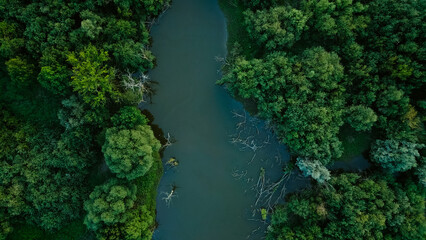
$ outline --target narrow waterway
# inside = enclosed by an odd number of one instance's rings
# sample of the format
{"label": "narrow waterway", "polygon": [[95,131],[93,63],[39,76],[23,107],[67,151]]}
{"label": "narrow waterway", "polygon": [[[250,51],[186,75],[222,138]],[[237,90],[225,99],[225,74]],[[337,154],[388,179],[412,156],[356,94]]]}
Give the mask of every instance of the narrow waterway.
{"label": "narrow waterway", "polygon": [[[261,220],[259,212],[262,200],[254,205],[257,198],[255,186],[262,168],[266,169],[266,180],[275,181],[282,175],[282,166],[290,159],[284,145],[279,145],[273,134],[265,128],[264,123],[248,116],[239,103],[234,100],[224,88],[214,84],[220,77],[220,62],[215,58],[226,56],[226,22],[216,0],[173,0],[172,6],[159,20],[159,24],[152,28],[153,45],[152,50],[157,59],[157,67],[149,74],[152,81],[157,82],[156,93],[152,98],[152,103],[140,106],[151,112],[155,118],[154,123],[160,125],[165,134],[169,133],[178,141],[165,150],[163,162],[174,156],[179,161],[179,165],[173,168],[165,167],[165,173],[160,183],[157,200],[157,221],[159,225],[153,236],[154,240],[227,240],[260,239],[267,226]],[[177,185],[176,196],[168,206],[164,200],[165,192],[170,192],[173,185]],[[286,191],[291,191],[300,185],[296,180],[305,181],[302,177],[294,176]]]}

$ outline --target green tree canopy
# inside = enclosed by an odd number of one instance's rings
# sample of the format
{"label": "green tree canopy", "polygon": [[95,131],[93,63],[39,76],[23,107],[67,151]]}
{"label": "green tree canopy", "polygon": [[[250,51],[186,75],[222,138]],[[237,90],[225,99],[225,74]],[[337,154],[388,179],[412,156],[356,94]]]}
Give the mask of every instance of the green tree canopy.
{"label": "green tree canopy", "polygon": [[421,156],[418,150],[424,147],[424,145],[410,142],[393,140],[376,140],[375,144],[373,144],[371,151],[371,160],[376,163],[380,165],[385,169],[392,173],[397,172],[403,172],[415,167],[418,165],[416,159]]}
{"label": "green tree canopy", "polygon": [[112,225],[118,223],[125,223],[128,218],[126,212],[133,207],[136,199],[136,186],[113,178],[107,182],[99,186],[96,186],[92,193],[90,193],[89,198],[84,204],[84,208],[87,212],[84,222],[89,229],[96,230],[102,227]]}
{"label": "green tree canopy", "polygon": [[251,38],[257,42],[260,46],[264,46],[269,50],[274,50],[292,47],[296,41],[300,40],[302,32],[307,29],[306,22],[308,18],[302,11],[288,7],[280,6],[266,10],[259,10],[255,12],[248,10],[245,13],[245,25],[247,26],[247,30]]}
{"label": "green tree canopy", "polygon": [[357,131],[366,131],[370,130],[378,118],[374,111],[371,108],[360,105],[356,105],[358,106],[351,106],[347,111],[347,115],[346,120],[350,125],[353,128]]}
{"label": "green tree canopy", "polygon": [[103,106],[106,102],[108,97],[114,96],[115,92],[112,82],[115,76],[115,72],[113,68],[106,66],[106,62],[109,60],[108,53],[102,50],[98,50],[95,46],[90,45],[77,54],[73,53],[68,55],[68,61],[73,65],[73,72],[71,84],[75,92],[82,96],[84,101],[94,107]]}
{"label": "green tree canopy", "polygon": [[112,122],[114,127],[116,127],[120,129],[132,129],[136,127],[138,125],[146,125],[148,121],[146,118],[137,107],[131,106],[123,106],[111,119]]}
{"label": "green tree canopy", "polygon": [[332,187],[322,187],[318,185],[311,190],[307,189],[300,193],[291,195],[283,206],[276,209],[272,216],[266,239],[270,240],[283,239],[352,239],[356,240],[371,239],[424,239],[425,217],[424,213],[425,205],[425,192],[423,188],[409,181],[403,185],[398,184],[387,178],[375,176],[368,178],[355,174],[346,173],[333,176],[329,182]]}
{"label": "green tree canopy", "polygon": [[33,82],[34,78],[35,69],[34,65],[30,63],[25,59],[22,58],[18,56],[18,57],[10,59],[10,60],[6,62],[7,70],[10,77],[13,83],[20,87],[23,86],[28,86]]}
{"label": "green tree canopy", "polygon": [[110,128],[106,131],[106,140],[102,148],[105,158],[107,164],[113,173],[116,173],[118,177],[132,180],[138,177],[142,176],[148,172],[156,158],[159,157],[158,152],[161,146],[160,142],[155,138],[150,126],[144,125],[139,125],[132,129],[120,129],[116,127]]}

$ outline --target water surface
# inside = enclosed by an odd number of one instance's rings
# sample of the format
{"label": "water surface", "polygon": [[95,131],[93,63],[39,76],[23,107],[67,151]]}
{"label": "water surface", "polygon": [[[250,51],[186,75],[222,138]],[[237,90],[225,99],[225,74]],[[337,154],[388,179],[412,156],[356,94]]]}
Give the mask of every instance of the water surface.
{"label": "water surface", "polygon": [[[241,105],[233,99],[225,89],[215,84],[220,77],[220,63],[214,58],[226,56],[226,22],[216,0],[174,0],[172,6],[159,20],[159,24],[152,28],[153,45],[152,50],[157,59],[157,66],[149,75],[153,81],[158,82],[156,94],[152,99],[152,104],[141,105],[155,116],[154,124],[158,124],[165,133],[169,133],[178,141],[165,150],[163,161],[167,161],[171,157],[175,157],[180,163],[177,168],[166,169],[158,190],[157,205],[157,221],[159,225],[152,238],[158,240],[218,240],[261,239],[266,225],[260,220],[259,205],[255,207],[256,193],[252,188],[258,179],[261,166],[266,169],[267,177],[272,183],[282,175],[282,167],[289,159],[289,155],[284,146],[279,144],[273,135],[265,128],[265,123],[252,118],[245,113]],[[169,192],[172,185],[176,185],[177,196],[168,207],[163,200],[164,192]],[[287,191],[291,191],[301,185],[293,182]],[[295,175],[293,180],[300,179]]]}

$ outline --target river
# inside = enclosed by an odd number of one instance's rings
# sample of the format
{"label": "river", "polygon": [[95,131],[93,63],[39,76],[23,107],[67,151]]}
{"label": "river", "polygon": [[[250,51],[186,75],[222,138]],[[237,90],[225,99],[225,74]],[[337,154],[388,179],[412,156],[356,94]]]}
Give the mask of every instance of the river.
{"label": "river", "polygon": [[[148,74],[152,81],[157,83],[156,92],[150,104],[144,104],[140,107],[148,110],[155,118],[153,123],[160,126],[166,134],[169,133],[178,141],[164,151],[163,162],[173,157],[180,162],[177,167],[165,167],[165,172],[158,189],[157,206],[157,217],[158,227],[154,233],[153,240],[228,240],[259,239],[263,236],[267,225],[261,220],[260,207],[268,205],[265,199],[261,200],[255,205],[258,195],[256,186],[262,168],[265,169],[265,186],[278,180],[283,174],[282,168],[290,157],[284,145],[280,144],[268,129],[266,123],[248,115],[240,103],[234,100],[224,88],[214,83],[221,77],[220,69],[221,65],[217,58],[225,57],[227,35],[225,18],[218,5],[217,0],[174,0],[171,8],[159,19],[159,23],[153,27],[151,32],[153,40],[152,51],[157,59],[157,67]],[[290,192],[307,184],[308,180],[294,173],[288,180],[286,192]],[[163,199],[175,184],[176,188],[176,196],[168,205]],[[270,202],[273,203],[280,193],[276,193]]]}

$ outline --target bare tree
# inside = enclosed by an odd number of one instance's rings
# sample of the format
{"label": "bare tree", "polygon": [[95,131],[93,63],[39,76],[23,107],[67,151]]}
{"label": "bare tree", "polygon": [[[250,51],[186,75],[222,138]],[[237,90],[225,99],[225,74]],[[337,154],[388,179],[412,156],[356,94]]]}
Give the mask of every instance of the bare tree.
{"label": "bare tree", "polygon": [[176,192],[175,194],[176,187],[177,189],[176,185],[172,185],[172,187],[170,191],[171,192],[161,192],[163,193],[161,194],[165,196],[162,198],[165,202],[167,207],[170,207],[171,201],[172,203],[173,198],[177,197]]}
{"label": "bare tree", "polygon": [[160,148],[164,149],[172,145],[176,142],[176,140],[172,135],[171,137],[170,133],[167,133],[167,137],[164,138],[166,141],[165,145],[164,143],[163,146]]}
{"label": "bare tree", "polygon": [[172,6],[168,3],[164,5],[163,10],[158,16],[157,18],[153,18],[148,20],[148,21],[145,22],[145,26],[146,25],[149,32],[151,32],[152,27],[153,27],[164,14],[164,13]]}
{"label": "bare tree", "polygon": [[123,75],[123,85],[125,89],[133,91],[140,94],[142,97],[141,102],[145,102],[144,97],[145,94],[151,95],[153,92],[149,79],[150,80],[149,76],[143,73],[137,74],[132,74],[128,69],[127,74]]}

